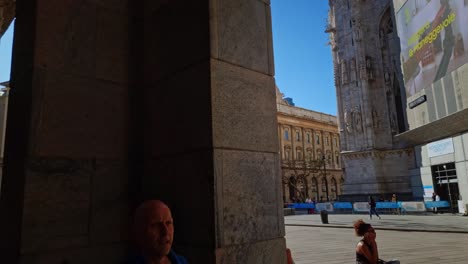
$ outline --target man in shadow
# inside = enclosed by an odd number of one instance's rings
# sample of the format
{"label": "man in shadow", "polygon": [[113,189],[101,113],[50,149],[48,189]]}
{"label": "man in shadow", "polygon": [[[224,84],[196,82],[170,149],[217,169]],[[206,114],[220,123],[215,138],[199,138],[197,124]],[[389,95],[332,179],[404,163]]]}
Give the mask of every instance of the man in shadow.
{"label": "man in shadow", "polygon": [[168,206],[159,200],[147,200],[138,207],[135,214],[133,226],[133,230],[135,245],[135,255],[129,258],[125,264],[188,264],[187,260],[183,257],[178,255],[171,249],[174,235],[174,227],[171,212]]}

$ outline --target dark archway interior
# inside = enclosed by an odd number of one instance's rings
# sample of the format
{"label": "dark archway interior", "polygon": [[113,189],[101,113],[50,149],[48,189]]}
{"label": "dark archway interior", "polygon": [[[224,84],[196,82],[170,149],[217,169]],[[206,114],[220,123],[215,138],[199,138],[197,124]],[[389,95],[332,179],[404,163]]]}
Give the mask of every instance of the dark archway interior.
{"label": "dark archway interior", "polygon": [[278,263],[285,259],[285,247],[281,187],[278,165],[278,147],[273,60],[269,1],[244,1],[241,6],[235,1],[96,1],[16,0],[16,14],[10,100],[6,135],[4,176],[0,200],[0,254],[4,263],[120,263],[129,251],[130,240],[129,229],[134,208],[141,200],[156,198],[164,200],[172,209],[176,227],[174,248],[195,263]]}

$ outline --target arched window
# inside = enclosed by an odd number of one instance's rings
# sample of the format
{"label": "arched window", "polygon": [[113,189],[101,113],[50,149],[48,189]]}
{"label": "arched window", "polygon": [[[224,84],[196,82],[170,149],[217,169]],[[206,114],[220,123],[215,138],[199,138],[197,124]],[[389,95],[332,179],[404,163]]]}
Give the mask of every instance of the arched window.
{"label": "arched window", "polygon": [[285,129],[284,132],[284,138],[285,140],[289,140],[289,133],[288,129]]}
{"label": "arched window", "polygon": [[310,160],[309,161],[313,160],[313,153],[311,148],[308,148],[306,151],[306,160]]}
{"label": "arched window", "polygon": [[286,160],[290,160],[290,149],[291,151],[290,146],[285,146],[284,149],[284,159]]}
{"label": "arched window", "polygon": [[303,159],[301,150],[297,150],[297,160],[302,160]]}
{"label": "arched window", "polygon": [[330,165],[331,165],[332,161],[331,151],[329,150],[327,150],[326,155],[327,164]]}
{"label": "arched window", "polygon": [[322,155],[322,153],[321,149],[317,149],[316,152],[317,152],[317,156],[315,156],[319,159],[321,159]]}
{"label": "arched window", "polygon": [[306,179],[302,178],[298,178],[300,179],[297,179],[297,188],[300,192],[299,198],[304,202],[307,197],[308,190],[307,186],[307,182]]}
{"label": "arched window", "polygon": [[337,150],[335,153],[335,159],[337,166],[340,166],[340,158],[339,153]]}
{"label": "arched window", "polygon": [[296,130],[296,141],[300,141],[300,131]]}
{"label": "arched window", "polygon": [[316,134],[316,144],[319,145],[320,145],[320,135],[318,134]]}
{"label": "arched window", "polygon": [[307,133],[306,135],[307,139],[307,143],[311,143],[310,133]]}
{"label": "arched window", "polygon": [[322,178],[321,188],[322,192],[326,192],[327,190],[327,182],[326,178]]}

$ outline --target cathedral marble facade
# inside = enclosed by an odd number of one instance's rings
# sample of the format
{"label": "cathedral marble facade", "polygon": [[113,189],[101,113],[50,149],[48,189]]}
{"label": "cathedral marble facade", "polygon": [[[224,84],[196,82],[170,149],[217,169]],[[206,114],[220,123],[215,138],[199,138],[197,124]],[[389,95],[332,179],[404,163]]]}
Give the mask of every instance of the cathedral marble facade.
{"label": "cathedral marble facade", "polygon": [[406,130],[405,113],[401,106],[404,92],[399,61],[399,45],[395,27],[392,5],[392,1],[363,1],[329,0],[330,8],[328,26],[326,30],[330,35],[330,43],[334,64],[335,84],[338,101],[338,124],[340,131],[342,157],[345,170],[344,200],[364,200],[369,195],[390,196],[395,192],[400,198],[413,199],[413,192],[411,182],[416,175],[412,175],[411,169],[415,166],[413,150],[393,136]]}
{"label": "cathedral marble facade", "polygon": [[345,170],[344,199],[360,200],[371,194],[388,195],[395,192],[401,200],[432,200],[433,193],[438,193],[442,200],[450,201],[452,211],[464,213],[468,207],[467,147],[468,127],[467,109],[468,87],[467,83],[468,67],[467,43],[468,33],[467,22],[468,2],[460,0],[438,1],[408,1],[404,0],[366,1],[330,0],[329,22],[326,30],[330,35],[330,44],[334,63],[335,85],[338,97],[339,121],[343,166]]}

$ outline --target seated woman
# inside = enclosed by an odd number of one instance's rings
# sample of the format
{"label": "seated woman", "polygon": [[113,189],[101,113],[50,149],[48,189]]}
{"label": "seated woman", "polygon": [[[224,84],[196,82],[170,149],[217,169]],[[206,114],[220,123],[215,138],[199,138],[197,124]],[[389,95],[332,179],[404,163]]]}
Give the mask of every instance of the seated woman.
{"label": "seated woman", "polygon": [[375,231],[371,225],[366,223],[361,219],[354,222],[354,227],[356,235],[360,237],[363,237],[359,242],[356,247],[356,264],[378,264],[379,262],[378,250],[377,245],[375,239],[376,239],[376,235]]}

